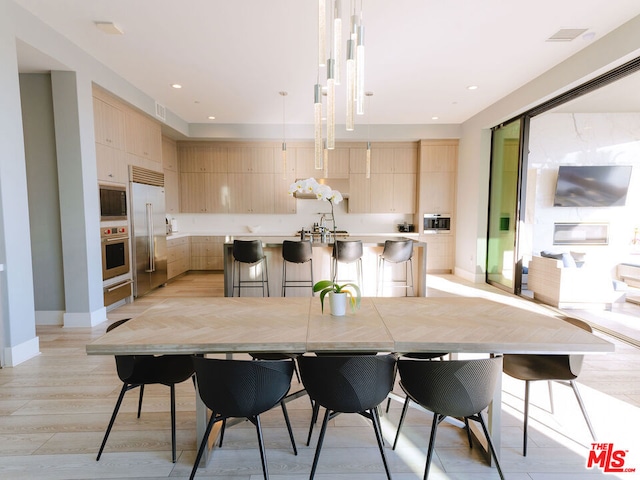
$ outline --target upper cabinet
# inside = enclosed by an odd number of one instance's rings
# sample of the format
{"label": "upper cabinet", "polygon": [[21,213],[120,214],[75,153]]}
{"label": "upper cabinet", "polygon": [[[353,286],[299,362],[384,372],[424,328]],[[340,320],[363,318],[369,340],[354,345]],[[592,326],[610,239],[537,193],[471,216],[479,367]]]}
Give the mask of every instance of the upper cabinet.
{"label": "upper cabinet", "polygon": [[455,213],[456,180],[458,149],[458,139],[449,140],[423,140],[420,145],[420,177],[418,183],[420,187],[418,199],[420,214],[428,213],[451,214]]}
{"label": "upper cabinet", "polygon": [[241,146],[229,147],[228,152],[228,173],[275,173],[275,153],[278,147],[270,146]]}
{"label": "upper cabinet", "polygon": [[121,150],[125,150],[125,113],[120,109],[98,98],[93,97],[94,114],[95,142],[113,148]]}
{"label": "upper cabinet", "polygon": [[159,124],[154,121],[135,111],[131,110],[126,112],[125,122],[126,128],[126,148],[127,152],[143,159],[160,163],[161,161],[161,129]]}

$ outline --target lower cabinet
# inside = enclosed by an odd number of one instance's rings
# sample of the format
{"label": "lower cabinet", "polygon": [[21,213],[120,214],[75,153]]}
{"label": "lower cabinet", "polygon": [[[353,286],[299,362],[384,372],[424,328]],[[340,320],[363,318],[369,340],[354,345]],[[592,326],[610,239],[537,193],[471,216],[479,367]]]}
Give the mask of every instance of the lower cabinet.
{"label": "lower cabinet", "polygon": [[223,249],[225,238],[224,236],[191,236],[191,249],[190,270],[224,270],[223,253]]}
{"label": "lower cabinet", "polygon": [[167,274],[168,280],[190,270],[190,237],[174,238],[167,238]]}

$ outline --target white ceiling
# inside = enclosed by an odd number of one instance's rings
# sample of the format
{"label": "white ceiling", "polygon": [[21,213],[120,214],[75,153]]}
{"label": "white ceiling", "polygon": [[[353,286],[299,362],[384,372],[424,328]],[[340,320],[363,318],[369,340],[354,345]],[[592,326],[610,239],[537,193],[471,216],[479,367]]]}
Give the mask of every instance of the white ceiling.
{"label": "white ceiling", "polygon": [[[256,124],[278,124],[283,122],[283,101],[278,91],[288,91],[284,106],[287,124],[312,124],[313,84],[327,73],[317,67],[317,0],[183,0],[179,2],[163,0],[14,0],[142,91],[189,123]],[[366,114],[358,123],[387,124],[459,124],[639,14],[639,0],[540,0],[533,2],[498,0],[359,0],[356,8],[362,4],[366,51],[366,90],[373,92]],[[24,44],[19,44],[19,62],[22,73],[62,68],[61,64]],[[587,28],[587,34],[569,42],[546,42],[547,38],[562,28]],[[112,21],[124,31],[124,36],[108,35],[95,28],[95,21]],[[344,85],[338,88],[338,124],[344,116]],[[343,0],[344,22],[347,26],[351,0]],[[173,82],[184,85],[179,91],[170,87]],[[466,89],[477,84],[478,90]]]}

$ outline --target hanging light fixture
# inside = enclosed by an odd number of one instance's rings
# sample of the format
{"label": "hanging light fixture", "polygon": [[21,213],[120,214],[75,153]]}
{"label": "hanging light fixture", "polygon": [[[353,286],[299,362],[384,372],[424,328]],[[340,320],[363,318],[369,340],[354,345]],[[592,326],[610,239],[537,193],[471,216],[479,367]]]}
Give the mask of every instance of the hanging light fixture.
{"label": "hanging light fixture", "polygon": [[323,150],[322,127],[322,86],[318,83],[314,85],[314,140],[315,144],[314,165],[316,170],[321,170],[323,167]]}
{"label": "hanging light fixture", "polygon": [[323,177],[326,178],[328,177],[329,155],[329,150],[328,148],[324,148],[323,153]]}
{"label": "hanging light fixture", "polygon": [[327,60],[327,143],[326,148],[331,150],[335,148],[335,86],[334,69],[335,61],[332,57]]}
{"label": "hanging light fixture", "polygon": [[326,0],[318,0],[318,66],[324,66],[326,61]]}
{"label": "hanging light fixture", "polygon": [[358,115],[364,115],[364,63],[365,59],[364,40],[364,27],[362,24],[362,0],[361,1],[361,5],[359,18],[357,18],[357,24],[355,25],[356,41],[356,50],[355,54],[356,60],[356,84],[355,88],[356,104],[356,111]]}
{"label": "hanging light fixture", "polygon": [[350,38],[347,42],[346,69],[346,88],[347,92],[346,107],[346,131],[353,131],[355,127],[355,121],[354,117],[355,113],[355,71],[356,67],[355,62],[355,47],[354,40]]}
{"label": "hanging light fixture", "polygon": [[365,95],[367,96],[369,105],[368,104],[369,117],[367,139],[366,161],[365,164],[365,178],[369,179],[371,172],[371,146],[370,137],[371,115],[371,106],[370,108],[371,97],[373,96],[373,92],[366,92]]}
{"label": "hanging light fixture", "polygon": [[336,85],[341,85],[341,70],[342,48],[342,35],[341,0],[334,0],[333,11],[333,53],[332,57],[335,61],[334,68],[334,77]]}
{"label": "hanging light fixture", "polygon": [[283,102],[283,131],[282,150],[281,150],[283,177],[282,177],[285,181],[287,178],[287,156],[285,128],[286,123],[285,122],[285,100],[288,93],[285,91],[281,91],[278,93],[282,96]]}

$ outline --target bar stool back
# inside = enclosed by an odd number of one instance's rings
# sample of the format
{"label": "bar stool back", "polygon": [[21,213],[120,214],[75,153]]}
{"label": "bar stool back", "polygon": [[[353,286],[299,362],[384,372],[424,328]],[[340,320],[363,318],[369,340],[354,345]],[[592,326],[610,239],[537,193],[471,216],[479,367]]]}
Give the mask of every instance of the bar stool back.
{"label": "bar stool back", "polygon": [[[384,281],[385,267],[385,262],[396,264],[405,263],[405,276],[404,280],[390,280],[386,282],[389,286],[396,287],[405,288],[405,296],[409,295],[407,290],[411,289],[412,296],[414,297],[412,256],[413,254],[413,240],[409,239],[401,240],[386,240],[382,254],[378,258],[378,279],[376,293],[378,297],[380,293],[384,296],[385,279]],[[401,281],[404,285],[398,285]]]}
{"label": "bar stool back", "polygon": [[[302,287],[311,289],[311,295],[313,295],[313,272],[312,249],[311,241],[296,241],[284,240],[282,246],[283,265],[282,282],[282,296],[285,297],[287,288],[298,288]],[[296,280],[287,280],[287,263],[304,264],[309,262],[310,270],[310,275],[308,279]]]}
{"label": "bar stool back", "polygon": [[[241,288],[262,288],[264,296],[266,286],[266,296],[269,297],[268,271],[267,266],[267,259],[263,251],[261,240],[234,240],[232,252],[234,260],[232,271],[232,296],[235,296],[236,288],[238,291],[238,296],[241,296]],[[257,269],[260,265],[260,279],[256,279],[242,280],[242,264],[246,264],[250,267],[254,267]]]}
{"label": "bar stool back", "polygon": [[[335,240],[332,254],[331,275],[332,281],[337,282],[339,281],[338,272],[338,263],[351,264],[355,262],[357,279],[355,281],[361,289],[363,285],[362,280],[363,275],[362,270],[363,245],[361,240]],[[342,281],[353,281],[355,280],[343,280]]]}

